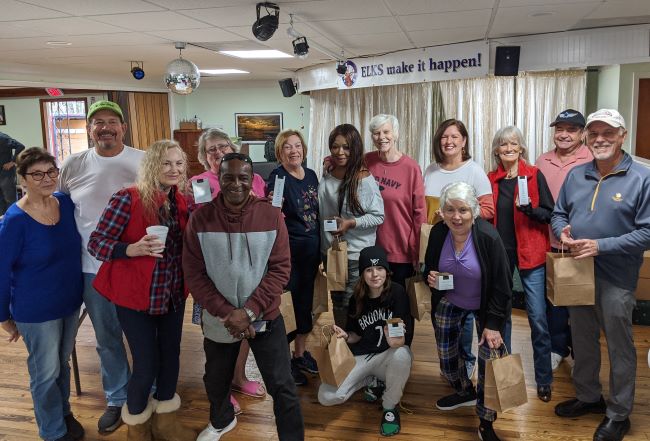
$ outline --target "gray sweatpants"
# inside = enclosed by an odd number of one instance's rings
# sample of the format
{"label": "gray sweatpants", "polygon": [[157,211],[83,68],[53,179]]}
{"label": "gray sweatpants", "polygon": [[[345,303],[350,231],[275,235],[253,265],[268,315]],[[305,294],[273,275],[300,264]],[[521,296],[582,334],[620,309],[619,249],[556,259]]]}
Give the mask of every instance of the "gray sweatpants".
{"label": "gray sweatpants", "polygon": [[606,338],[610,365],[609,390],[609,398],[607,402],[607,417],[615,421],[622,421],[631,414],[634,400],[637,362],[632,329],[632,312],[636,302],[634,292],[620,288],[602,279],[595,278],[595,306],[569,307],[575,362],[573,377],[577,398],[584,402],[597,402],[602,392],[599,376],[601,364],[600,331],[602,327]]}
{"label": "gray sweatpants", "polygon": [[402,346],[398,348],[391,348],[368,359],[367,355],[355,356],[356,365],[339,388],[321,382],[318,394],[318,401],[325,406],[331,406],[341,404],[348,400],[354,393],[365,386],[370,376],[374,376],[385,382],[386,386],[383,396],[383,409],[393,409],[399,404],[405,385],[409,378],[412,361],[412,354],[409,346]]}

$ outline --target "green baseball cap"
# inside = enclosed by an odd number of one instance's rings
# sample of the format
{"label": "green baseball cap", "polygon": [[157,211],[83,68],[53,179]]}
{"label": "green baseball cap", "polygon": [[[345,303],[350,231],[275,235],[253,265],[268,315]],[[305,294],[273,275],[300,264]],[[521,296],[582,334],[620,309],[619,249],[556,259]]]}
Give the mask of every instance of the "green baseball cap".
{"label": "green baseball cap", "polygon": [[120,107],[117,103],[111,101],[105,100],[101,100],[95,102],[91,105],[87,114],[87,120],[90,121],[93,115],[99,111],[104,110],[108,110],[113,112],[118,115],[122,123],[124,123],[124,117],[122,111]]}

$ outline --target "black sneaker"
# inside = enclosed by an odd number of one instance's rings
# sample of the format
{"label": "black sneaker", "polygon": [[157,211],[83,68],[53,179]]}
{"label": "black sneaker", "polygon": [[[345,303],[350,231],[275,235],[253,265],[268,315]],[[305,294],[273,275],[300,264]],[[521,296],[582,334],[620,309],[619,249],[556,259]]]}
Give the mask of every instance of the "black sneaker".
{"label": "black sneaker", "polygon": [[83,426],[74,418],[73,414],[69,414],[64,417],[67,430],[67,433],[76,441],[81,440],[84,436],[85,432]]}
{"label": "black sneaker", "polygon": [[292,358],[291,363],[291,374],[294,380],[296,386],[301,386],[306,385],[308,381],[306,375],[301,371],[295,358]]}
{"label": "black sneaker", "polygon": [[372,376],[372,381],[368,384],[364,390],[364,400],[368,402],[374,402],[378,401],[382,397],[385,390],[385,383],[377,378]]}
{"label": "black sneaker", "polygon": [[380,427],[380,432],[382,436],[391,436],[395,435],[399,433],[401,428],[400,423],[399,408],[395,408],[393,409],[384,409],[384,410]]}
{"label": "black sneaker", "polygon": [[303,356],[299,357],[293,357],[292,361],[294,361],[300,370],[312,374],[319,374],[317,363],[315,359],[311,355],[308,351],[304,351]]}
{"label": "black sneaker", "polygon": [[105,411],[103,415],[99,418],[98,423],[98,429],[100,433],[109,433],[114,431],[122,424],[121,415],[121,406],[108,406]]}
{"label": "black sneaker", "polygon": [[455,409],[461,407],[475,406],[477,398],[476,392],[472,388],[472,390],[465,392],[460,393],[456,393],[447,396],[440,399],[436,402],[436,407],[440,410],[446,411]]}
{"label": "black sneaker", "polygon": [[492,423],[493,422],[481,419],[481,421],[478,432],[479,439],[483,441],[501,441],[493,429]]}
{"label": "black sneaker", "polygon": [[607,406],[602,396],[601,396],[598,402],[591,403],[583,402],[577,399],[578,398],[568,400],[560,403],[555,407],[555,412],[557,416],[571,418],[578,417],[589,413],[602,414],[606,412]]}

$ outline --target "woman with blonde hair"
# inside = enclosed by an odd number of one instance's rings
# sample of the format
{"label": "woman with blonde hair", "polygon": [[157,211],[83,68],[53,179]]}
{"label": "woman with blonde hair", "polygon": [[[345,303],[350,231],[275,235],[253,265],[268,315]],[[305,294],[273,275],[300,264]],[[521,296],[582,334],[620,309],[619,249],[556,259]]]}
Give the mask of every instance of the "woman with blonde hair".
{"label": "woman with blonde hair", "polygon": [[[229,153],[235,153],[239,151],[239,147],[233,143],[227,132],[214,128],[205,129],[199,139],[198,146],[198,160],[205,167],[206,171],[190,178],[190,182],[205,180],[209,183],[212,199],[216,198],[220,191],[219,172],[222,158]],[[267,393],[262,383],[256,380],[249,380],[246,375],[246,363],[250,350],[248,342],[244,340],[241,345],[233,379],[232,390],[256,398],[263,398]],[[266,184],[263,178],[258,174],[253,174],[252,192],[256,197],[266,197]],[[195,301],[193,309],[193,323],[200,324],[201,306]],[[241,407],[232,394],[230,399],[235,409],[236,414],[241,414]],[[200,206],[191,201],[191,211]]]}
{"label": "woman with blonde hair", "polygon": [[[122,419],[128,426],[128,441],[194,441],[196,433],[180,425],[176,415],[181,403],[176,390],[179,372],[180,343],[187,290],[184,284],[181,260],[182,252],[182,235],[188,220],[187,202],[184,194],[187,185],[186,170],[187,161],[184,153],[176,141],[160,140],[149,147],[141,164],[136,186],[123,189],[113,195],[89,239],[88,250],[94,257],[103,262],[93,284],[94,288],[116,306],[117,315],[129,345],[133,361],[133,372],[129,381],[126,406],[122,407]],[[157,385],[155,395],[149,397],[153,382]],[[161,230],[151,235],[147,230],[154,226]]]}
{"label": "woman with blonde hair", "polygon": [[297,330],[288,335],[289,341],[294,341],[294,351],[291,363],[292,375],[297,386],[307,384],[305,373],[318,374],[317,363],[309,352],[305,350],[307,337],[312,329],[312,314],[314,282],[320,261],[319,243],[320,237],[318,194],[318,179],[314,171],[302,166],[307,150],[307,146],[301,133],[297,130],[287,129],[278,134],[275,144],[275,153],[281,165],[271,172],[268,183],[269,193],[273,193],[276,177],[284,179],[282,210],[289,236],[291,259],[291,273],[287,288],[291,293],[294,308]]}

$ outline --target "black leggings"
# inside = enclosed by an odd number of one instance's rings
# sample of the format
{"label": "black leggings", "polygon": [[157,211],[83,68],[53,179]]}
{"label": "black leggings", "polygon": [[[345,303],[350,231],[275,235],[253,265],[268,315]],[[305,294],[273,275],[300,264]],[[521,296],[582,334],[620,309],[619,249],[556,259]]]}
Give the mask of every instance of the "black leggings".
{"label": "black leggings", "polygon": [[289,341],[293,340],[296,334],[307,334],[311,332],[313,326],[312,319],[313,296],[314,290],[314,282],[320,261],[319,242],[319,237],[313,239],[301,240],[290,240],[291,266],[291,271],[290,278],[287,288],[291,292],[296,321],[296,331],[289,334]]}

